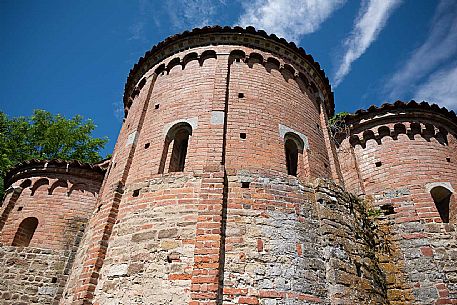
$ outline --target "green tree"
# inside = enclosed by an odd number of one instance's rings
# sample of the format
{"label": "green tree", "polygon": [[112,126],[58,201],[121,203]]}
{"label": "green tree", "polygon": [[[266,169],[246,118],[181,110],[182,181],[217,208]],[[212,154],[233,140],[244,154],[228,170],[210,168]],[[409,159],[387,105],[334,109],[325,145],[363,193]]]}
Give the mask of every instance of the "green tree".
{"label": "green tree", "polygon": [[92,132],[96,126],[92,120],[84,120],[82,116],[77,115],[71,119],[67,119],[59,114],[55,115],[43,110],[35,110],[32,116],[26,117],[8,118],[6,114],[0,111],[0,173],[2,178],[0,180],[0,198],[3,198],[3,179],[7,171],[16,164],[29,159],[50,159],[77,160],[92,163],[102,160],[99,151],[104,147],[108,140],[107,138],[96,138],[92,137]]}

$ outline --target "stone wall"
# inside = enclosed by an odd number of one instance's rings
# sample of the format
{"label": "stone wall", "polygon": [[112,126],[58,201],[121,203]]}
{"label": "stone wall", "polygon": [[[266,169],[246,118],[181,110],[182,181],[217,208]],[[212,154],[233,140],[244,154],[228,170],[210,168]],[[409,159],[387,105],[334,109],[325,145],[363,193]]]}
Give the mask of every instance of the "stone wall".
{"label": "stone wall", "polygon": [[414,197],[407,187],[377,194],[371,197],[372,205],[378,207],[388,205],[395,207],[393,213],[387,213],[379,217],[379,222],[389,233],[392,251],[388,256],[384,255],[381,260],[381,266],[388,279],[388,293],[390,304],[429,304],[433,303],[440,304],[453,304],[457,298],[457,268],[455,262],[457,255],[457,243],[456,224],[427,222],[420,218],[414,208]]}
{"label": "stone wall", "polygon": [[61,296],[67,276],[64,272],[68,267],[70,251],[56,250],[27,247],[16,247],[0,245],[0,264],[1,268],[0,277],[0,303],[6,305],[13,304],[17,305],[36,304],[57,304]]}
{"label": "stone wall", "polygon": [[[224,304],[262,304],[271,305],[294,304],[382,304],[387,303],[386,281],[375,253],[379,242],[374,223],[369,219],[365,206],[360,201],[332,183],[319,180],[315,186],[301,184],[298,180],[287,177],[275,177],[259,173],[241,171],[235,176],[229,176],[229,196],[227,214],[227,227],[225,244],[224,285]],[[249,181],[249,187],[242,187],[242,182]]]}

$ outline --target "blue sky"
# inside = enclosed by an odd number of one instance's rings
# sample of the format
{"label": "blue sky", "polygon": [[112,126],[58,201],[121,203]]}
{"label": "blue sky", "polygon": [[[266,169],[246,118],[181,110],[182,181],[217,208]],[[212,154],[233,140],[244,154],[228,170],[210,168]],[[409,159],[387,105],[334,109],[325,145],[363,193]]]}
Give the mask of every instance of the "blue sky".
{"label": "blue sky", "polygon": [[388,101],[417,99],[430,101],[457,111],[457,0],[364,0],[360,1],[338,0],[166,0],[33,1],[0,0],[0,110],[11,116],[30,115],[33,109],[43,109],[69,117],[78,114],[94,120],[97,125],[96,136],[107,136],[111,139],[102,154],[111,153],[122,121],[122,97],[125,81],[130,69],[147,50],[168,36],[196,27],[208,25],[251,25],[294,41],[308,52],[321,64],[330,80],[335,94],[336,111],[352,111]]}

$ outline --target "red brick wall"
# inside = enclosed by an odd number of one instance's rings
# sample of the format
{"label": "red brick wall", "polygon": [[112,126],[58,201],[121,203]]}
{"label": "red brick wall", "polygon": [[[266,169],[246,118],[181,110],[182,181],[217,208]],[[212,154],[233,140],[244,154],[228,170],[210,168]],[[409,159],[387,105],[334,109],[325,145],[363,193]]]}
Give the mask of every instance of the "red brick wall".
{"label": "red brick wall", "polygon": [[[357,194],[365,194],[372,203],[372,208],[379,209],[383,215],[381,223],[389,228],[393,251],[390,257],[383,257],[384,272],[389,280],[388,289],[389,300],[393,304],[403,304],[414,296],[415,301],[421,304],[437,302],[441,304],[451,304],[451,299],[457,298],[457,270],[448,267],[454,264],[451,254],[457,246],[455,239],[455,225],[457,221],[457,205],[455,193],[450,199],[450,223],[443,223],[430,193],[430,184],[436,183],[445,185],[455,191],[457,184],[457,165],[456,158],[457,144],[455,123],[437,113],[400,109],[391,113],[380,115],[374,119],[352,125],[353,136],[345,139],[339,149],[339,156],[346,187]],[[447,134],[445,142],[440,133]],[[393,261],[396,267],[391,267]],[[407,292],[409,296],[405,299]]]}
{"label": "red brick wall", "polygon": [[[224,292],[219,284],[222,266],[224,211],[230,191],[224,175],[224,168],[232,173],[242,170],[265,171],[275,176],[287,176],[283,140],[280,136],[279,123],[307,136],[310,148],[305,150],[301,159],[301,181],[306,182],[313,178],[331,176],[330,165],[324,140],[318,103],[309,85],[298,79],[298,69],[294,76],[293,68],[282,67],[286,62],[270,54],[244,47],[218,45],[191,49],[174,55],[160,63],[144,74],[147,80],[130,107],[115,148],[112,162],[102,189],[96,213],[90,222],[75,262],[75,266],[69,279],[62,304],[80,304],[86,299],[92,299],[97,303],[104,304],[112,297],[130,299],[135,296],[145,303],[163,304],[176,303],[202,304],[215,301]],[[168,173],[168,166],[159,174],[167,131],[175,122],[187,121],[193,128],[189,141],[184,173]],[[255,63],[247,59],[255,50],[266,60],[274,57],[281,65]],[[140,286],[135,286],[134,277],[146,281],[153,287],[169,287],[145,293]],[[184,67],[170,64],[195,51],[201,59],[188,61]],[[228,55],[234,50],[242,50],[247,56],[237,62]],[[204,51],[216,51],[217,58]],[[240,132],[246,133],[246,139],[240,139]],[[136,142],[131,135],[136,132]],[[124,293],[126,286],[130,292]]]}
{"label": "red brick wall", "polygon": [[38,225],[30,243],[30,247],[36,247],[60,250],[68,249],[72,246],[80,225],[86,223],[93,211],[101,181],[93,180],[65,174],[49,174],[43,173],[43,176],[26,178],[18,180],[14,184],[19,185],[26,179],[30,179],[31,183],[30,187],[24,188],[15,202],[8,202],[8,196],[2,207],[2,214],[6,215],[5,210],[10,203],[13,207],[8,214],[3,228],[0,235],[0,242],[6,245],[11,245],[15,235],[22,221],[29,217],[36,217],[38,220]]}
{"label": "red brick wall", "polygon": [[[411,135],[401,134],[374,139],[368,139],[364,145],[358,144],[351,148],[347,138],[342,145],[340,158],[344,168],[346,186],[352,191],[373,195],[380,195],[391,190],[407,187],[412,196],[415,205],[412,213],[428,222],[441,222],[440,218],[432,198],[426,187],[429,183],[448,182],[455,191],[457,184],[457,170],[455,152],[457,148],[456,137],[452,132],[447,135],[447,144],[442,144],[434,137],[427,137],[424,130],[425,123],[433,123],[427,120],[422,120],[422,132],[426,136],[419,134]],[[364,138],[363,131],[367,135],[367,130],[371,130],[376,135],[380,126],[387,126],[393,133],[394,125],[401,123],[401,118],[391,123],[387,122],[361,131],[359,135],[360,140]],[[451,218],[455,221],[457,220],[455,199],[451,197]],[[404,122],[408,133],[410,132],[409,122]],[[447,128],[440,124],[435,124],[438,132],[438,128]],[[375,162],[381,162],[381,164],[377,167]],[[351,160],[351,155],[356,159]]]}

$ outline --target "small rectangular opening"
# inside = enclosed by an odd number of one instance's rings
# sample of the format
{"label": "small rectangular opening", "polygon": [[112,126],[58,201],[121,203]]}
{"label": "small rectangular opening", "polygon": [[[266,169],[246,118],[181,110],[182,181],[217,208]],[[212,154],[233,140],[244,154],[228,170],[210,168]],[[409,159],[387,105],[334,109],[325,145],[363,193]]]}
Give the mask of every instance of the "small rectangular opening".
{"label": "small rectangular opening", "polygon": [[357,262],[355,264],[356,269],[356,273],[358,277],[361,277],[362,275],[361,264]]}
{"label": "small rectangular opening", "polygon": [[395,210],[393,205],[391,204],[385,204],[380,207],[381,211],[384,215],[388,215],[395,214]]}
{"label": "small rectangular opening", "polygon": [[376,167],[380,167],[382,164],[382,162],[380,161],[376,162],[375,165]]}
{"label": "small rectangular opening", "polygon": [[159,109],[160,105],[161,104],[155,104],[154,107],[155,109]]}
{"label": "small rectangular opening", "polygon": [[249,188],[250,186],[250,182],[241,182],[241,188]]}
{"label": "small rectangular opening", "polygon": [[246,139],[247,136],[246,133],[240,133],[240,138],[242,139]]}
{"label": "small rectangular opening", "polygon": [[57,283],[57,277],[52,277],[51,283]]}
{"label": "small rectangular opening", "polygon": [[240,98],[244,98],[244,93],[239,93],[238,96]]}
{"label": "small rectangular opening", "polygon": [[150,143],[146,143],[144,146],[145,150],[146,149],[150,147]]}
{"label": "small rectangular opening", "polygon": [[22,211],[23,209],[23,207],[21,206],[19,207],[18,207],[17,211]]}
{"label": "small rectangular opening", "polygon": [[447,158],[446,159],[447,162],[451,162],[451,160],[449,157]]}
{"label": "small rectangular opening", "polygon": [[140,189],[135,190],[133,191],[133,195],[131,196],[135,197],[138,197],[140,192]]}

